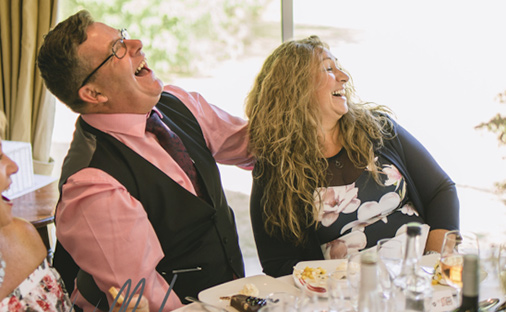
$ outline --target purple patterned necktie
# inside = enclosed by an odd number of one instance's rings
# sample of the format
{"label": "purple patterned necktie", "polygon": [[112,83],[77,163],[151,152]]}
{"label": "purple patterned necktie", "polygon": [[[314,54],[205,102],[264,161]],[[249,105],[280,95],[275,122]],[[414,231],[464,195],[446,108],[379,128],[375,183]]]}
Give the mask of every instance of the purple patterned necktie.
{"label": "purple patterned necktie", "polygon": [[188,153],[181,139],[174,132],[167,128],[155,111],[152,111],[146,123],[146,131],[153,133],[157,138],[160,144],[179,165],[187,175],[191,181],[194,187],[198,197],[202,197],[202,191],[200,186],[197,172],[195,166]]}

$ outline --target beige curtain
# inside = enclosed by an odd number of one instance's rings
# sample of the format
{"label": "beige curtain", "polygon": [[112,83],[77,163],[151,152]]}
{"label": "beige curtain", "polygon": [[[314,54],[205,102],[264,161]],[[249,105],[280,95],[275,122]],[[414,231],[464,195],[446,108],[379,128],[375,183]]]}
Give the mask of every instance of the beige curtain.
{"label": "beige curtain", "polygon": [[56,22],[58,0],[0,0],[0,107],[6,115],[9,124],[5,134],[7,140],[28,142],[32,143],[32,150],[34,162],[34,173],[50,175],[53,167],[53,161],[50,156],[51,140],[54,122],[55,106],[55,101],[44,86],[36,64],[37,51],[42,43],[43,37]]}

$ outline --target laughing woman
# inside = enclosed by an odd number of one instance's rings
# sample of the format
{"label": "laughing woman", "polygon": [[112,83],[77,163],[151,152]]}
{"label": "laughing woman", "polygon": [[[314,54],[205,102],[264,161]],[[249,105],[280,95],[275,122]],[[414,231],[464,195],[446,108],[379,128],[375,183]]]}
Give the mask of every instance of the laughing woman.
{"label": "laughing woman", "polygon": [[354,92],[350,76],[341,67],[327,45],[315,36],[301,40],[285,42],[267,58],[247,98],[246,113],[249,118],[249,131],[251,148],[257,159],[251,196],[250,211],[257,250],[265,273],[274,276],[291,274],[293,267],[298,261],[343,258],[348,254],[374,246],[379,239],[394,237],[403,233],[407,222],[420,222],[430,229],[425,247],[426,252],[439,251],[445,231],[459,228],[459,205],[455,185],[423,146],[391,117],[388,107],[359,101]]}

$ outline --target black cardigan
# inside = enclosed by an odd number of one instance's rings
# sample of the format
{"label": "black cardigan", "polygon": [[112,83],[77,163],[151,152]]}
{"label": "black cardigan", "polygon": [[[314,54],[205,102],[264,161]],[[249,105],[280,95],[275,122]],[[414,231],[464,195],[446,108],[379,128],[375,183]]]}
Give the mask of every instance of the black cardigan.
{"label": "black cardigan", "polygon": [[[392,131],[396,134],[393,138],[384,140],[384,146],[375,152],[386,158],[394,164],[405,178],[407,183],[409,197],[419,214],[432,229],[444,229],[451,230],[459,228],[459,202],[455,184],[437,163],[427,150],[413,136],[393,120],[394,127]],[[294,266],[300,261],[317,260],[324,259],[316,232],[311,228],[307,242],[304,246],[297,246],[278,237],[272,237],[267,234],[264,227],[263,208],[261,201],[264,191],[261,180],[254,178],[250,202],[250,213],[255,240],[260,260],[264,273],[276,277],[291,274]],[[255,169],[252,174],[255,176]]]}

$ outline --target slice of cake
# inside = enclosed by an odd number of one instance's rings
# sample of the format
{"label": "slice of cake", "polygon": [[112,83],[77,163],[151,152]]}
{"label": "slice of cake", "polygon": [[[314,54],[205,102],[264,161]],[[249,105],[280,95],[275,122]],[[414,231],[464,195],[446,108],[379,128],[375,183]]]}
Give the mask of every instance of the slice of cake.
{"label": "slice of cake", "polygon": [[241,312],[256,312],[266,304],[266,300],[261,298],[250,296],[239,294],[231,296],[230,305],[236,309]]}

